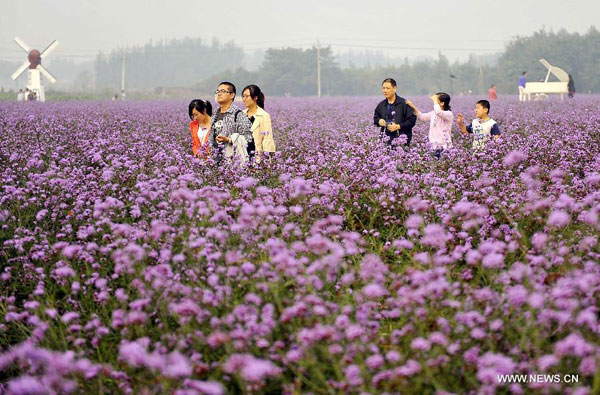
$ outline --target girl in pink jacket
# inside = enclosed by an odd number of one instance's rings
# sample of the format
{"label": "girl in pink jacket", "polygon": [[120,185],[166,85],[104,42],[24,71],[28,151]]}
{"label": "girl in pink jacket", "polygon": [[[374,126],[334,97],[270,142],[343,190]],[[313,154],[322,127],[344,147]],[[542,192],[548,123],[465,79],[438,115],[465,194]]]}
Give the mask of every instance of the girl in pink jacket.
{"label": "girl in pink jacket", "polygon": [[442,152],[446,149],[452,147],[451,131],[453,120],[453,114],[450,105],[450,96],[442,91],[429,97],[433,102],[433,111],[422,114],[410,100],[405,101],[413,109],[420,121],[430,121],[429,136],[429,141],[434,151],[435,157],[439,159]]}

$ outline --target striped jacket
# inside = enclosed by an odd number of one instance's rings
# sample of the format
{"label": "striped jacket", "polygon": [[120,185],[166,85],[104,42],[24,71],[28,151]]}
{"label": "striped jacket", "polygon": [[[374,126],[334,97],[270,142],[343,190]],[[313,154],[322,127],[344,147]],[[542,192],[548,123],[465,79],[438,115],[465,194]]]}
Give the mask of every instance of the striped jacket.
{"label": "striped jacket", "polygon": [[210,141],[212,146],[216,147],[219,145],[216,140],[217,135],[229,137],[236,133],[245,137],[246,141],[248,142],[252,141],[251,125],[248,117],[244,114],[240,108],[233,104],[223,115],[222,121],[217,121],[217,115],[220,114],[220,107],[216,110],[211,119],[210,136]]}

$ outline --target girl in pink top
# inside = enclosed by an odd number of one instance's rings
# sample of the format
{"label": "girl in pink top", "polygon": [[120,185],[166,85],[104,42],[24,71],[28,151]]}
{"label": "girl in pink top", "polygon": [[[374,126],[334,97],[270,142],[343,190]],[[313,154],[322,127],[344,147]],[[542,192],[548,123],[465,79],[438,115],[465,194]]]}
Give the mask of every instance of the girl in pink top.
{"label": "girl in pink top", "polygon": [[452,147],[451,131],[453,120],[453,114],[450,107],[450,96],[442,91],[429,97],[433,102],[433,111],[425,113],[421,113],[411,101],[407,100],[406,102],[415,112],[420,121],[430,121],[429,136],[429,141],[434,151],[434,154],[438,159],[444,150]]}

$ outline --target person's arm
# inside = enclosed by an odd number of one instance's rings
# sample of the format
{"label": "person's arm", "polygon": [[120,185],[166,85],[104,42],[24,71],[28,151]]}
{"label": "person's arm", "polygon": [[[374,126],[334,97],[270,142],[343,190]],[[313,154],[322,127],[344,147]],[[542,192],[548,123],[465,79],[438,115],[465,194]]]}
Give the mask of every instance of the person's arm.
{"label": "person's arm", "polygon": [[431,117],[431,113],[424,113],[426,114],[421,113],[419,109],[415,106],[413,102],[409,100],[406,100],[406,104],[413,109],[413,111],[416,115],[419,120],[424,121],[430,121]]}
{"label": "person's arm", "polygon": [[451,111],[443,111],[440,106],[439,103],[434,103],[434,113],[439,117],[447,121],[452,121],[453,117],[453,115]]}
{"label": "person's arm", "polygon": [[260,118],[260,123],[256,134],[253,133],[253,137],[255,142],[255,149],[257,153],[263,153],[263,142],[265,135],[264,133],[272,133],[272,129],[270,116],[271,115],[267,114]]}
{"label": "person's arm", "polygon": [[376,126],[385,127],[385,120],[381,115],[379,112],[380,105],[378,104],[374,112],[374,125]]}
{"label": "person's arm", "polygon": [[402,131],[407,130],[411,130],[414,126],[416,123],[417,115],[416,117],[415,113],[412,108],[407,105],[405,105],[404,111],[405,117],[404,121],[400,122],[399,125],[399,130]]}
{"label": "person's arm", "polygon": [[[252,142],[252,138],[251,125],[249,119],[246,114],[242,113],[240,113],[237,118],[238,118],[237,122],[235,124],[235,129],[238,134],[244,136],[249,144],[251,140]],[[230,143],[232,143],[231,140]]]}
{"label": "person's arm", "polygon": [[459,113],[457,117],[457,125],[462,134],[465,135],[469,133],[472,133],[472,129],[471,125],[465,126],[463,122],[464,119],[463,114]]}

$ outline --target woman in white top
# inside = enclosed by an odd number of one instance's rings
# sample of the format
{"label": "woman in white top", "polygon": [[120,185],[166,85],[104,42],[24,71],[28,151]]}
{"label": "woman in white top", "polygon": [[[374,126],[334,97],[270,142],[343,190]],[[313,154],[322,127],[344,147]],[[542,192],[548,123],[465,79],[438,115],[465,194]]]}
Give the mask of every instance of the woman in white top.
{"label": "woman in white top", "polygon": [[270,115],[264,109],[264,104],[265,96],[259,87],[255,85],[247,85],[242,92],[242,99],[246,107],[244,112],[250,120],[254,144],[250,143],[248,150],[252,156],[254,150],[257,154],[257,162],[260,161],[260,157],[267,152],[275,152],[276,150],[273,134]]}
{"label": "woman in white top", "polygon": [[[192,137],[192,144],[193,154],[196,156],[200,155],[202,157],[206,158],[209,153],[209,146],[208,142],[209,132],[211,124],[212,106],[209,101],[198,99],[193,99],[188,106],[189,116],[192,121],[189,126]],[[205,150],[206,154],[199,152],[202,145],[205,146]]]}
{"label": "woman in white top", "polygon": [[452,146],[451,130],[453,121],[453,114],[450,105],[450,96],[442,91],[429,97],[433,102],[433,111],[422,114],[410,100],[406,101],[407,105],[413,108],[419,120],[430,122],[429,133],[429,141],[434,152],[435,157],[439,158],[442,152]]}

